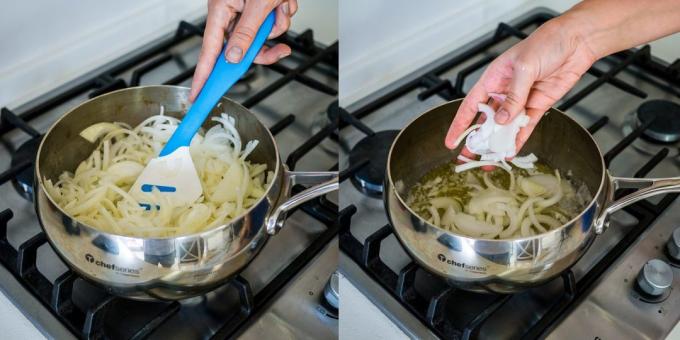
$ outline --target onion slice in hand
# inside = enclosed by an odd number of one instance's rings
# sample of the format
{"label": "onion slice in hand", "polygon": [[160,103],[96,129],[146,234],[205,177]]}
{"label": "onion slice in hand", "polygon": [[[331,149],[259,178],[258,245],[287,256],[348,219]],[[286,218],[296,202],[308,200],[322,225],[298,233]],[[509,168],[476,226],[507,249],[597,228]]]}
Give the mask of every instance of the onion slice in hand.
{"label": "onion slice in hand", "polygon": [[[528,125],[529,119],[525,112],[522,112],[511,121],[503,125],[495,123],[495,111],[491,106],[480,103],[478,106],[478,110],[485,115],[486,119],[483,124],[475,124],[471,126],[458,137],[455,144],[459,144],[466,137],[466,146],[468,150],[474,154],[480,155],[480,161],[488,161],[503,162],[503,164],[483,164],[486,165],[491,165],[508,169],[509,165],[504,160],[515,156],[517,151],[516,148],[516,137],[520,129]],[[525,169],[533,168],[536,159],[535,155],[531,154],[527,156],[520,157],[515,161],[511,161],[513,165]],[[502,102],[506,97],[494,93],[492,97],[496,100]],[[457,172],[475,168],[478,166],[470,166],[456,169]]]}

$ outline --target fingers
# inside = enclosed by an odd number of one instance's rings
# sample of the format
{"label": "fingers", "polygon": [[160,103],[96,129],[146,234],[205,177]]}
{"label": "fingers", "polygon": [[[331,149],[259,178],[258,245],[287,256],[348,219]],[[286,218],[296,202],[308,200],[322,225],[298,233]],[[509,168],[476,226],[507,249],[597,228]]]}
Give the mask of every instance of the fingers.
{"label": "fingers", "polygon": [[282,44],[277,44],[272,47],[263,46],[261,50],[253,61],[257,64],[267,65],[274,64],[279,60],[288,56],[291,54],[291,49],[288,45]]}
{"label": "fingers", "polygon": [[456,148],[459,145],[455,144],[458,137],[470,126],[478,111],[478,104],[487,102],[488,97],[486,91],[482,86],[480,80],[470,91],[461,104],[447,133],[445,140],[445,144],[447,148],[452,149]]}
{"label": "fingers", "polygon": [[544,110],[532,109],[528,109],[526,114],[530,117],[529,122],[525,127],[521,128],[516,138],[516,154],[520,153],[521,149],[529,138],[531,134],[546,111]]}
{"label": "fingers", "polygon": [[197,65],[194,74],[189,99],[192,103],[194,101],[210,74],[218,56],[222,49],[224,42],[224,35],[225,29],[234,16],[234,12],[229,8],[225,6],[214,6],[211,10],[206,22],[205,32],[204,33],[202,46]]}
{"label": "fingers", "polygon": [[289,8],[289,16],[292,17],[296,13],[298,9],[298,5],[297,0],[289,0],[287,1]]}
{"label": "fingers", "polygon": [[266,17],[273,8],[273,3],[269,1],[248,1],[239,20],[229,38],[226,50],[226,58],[229,62],[234,63],[240,62],[250,46],[261,25]]}
{"label": "fingers", "polygon": [[268,39],[272,39],[277,37],[281,35],[286,32],[289,28],[290,24],[290,16],[291,18],[290,10],[290,6],[287,0],[280,5],[276,9],[276,18],[275,23],[270,34],[269,33]]}
{"label": "fingers", "polygon": [[527,100],[529,93],[536,78],[533,68],[530,64],[517,60],[513,65],[513,71],[505,100],[496,114],[495,119],[498,124],[504,124],[512,120],[516,116],[525,110]]}

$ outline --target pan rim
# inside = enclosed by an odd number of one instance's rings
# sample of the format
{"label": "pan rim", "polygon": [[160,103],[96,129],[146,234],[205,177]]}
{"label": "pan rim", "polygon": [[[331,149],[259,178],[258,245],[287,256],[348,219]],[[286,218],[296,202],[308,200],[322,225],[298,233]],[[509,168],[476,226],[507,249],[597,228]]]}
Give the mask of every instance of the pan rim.
{"label": "pan rim", "polygon": [[[388,181],[389,189],[398,200],[401,205],[406,208],[411,215],[417,217],[420,223],[453,237],[463,238],[472,241],[480,241],[492,243],[509,243],[531,241],[554,235],[560,233],[569,226],[573,225],[579,220],[596,204],[605,187],[609,176],[603,159],[601,150],[591,134],[567,114],[553,107],[543,115],[552,114],[560,114],[582,129],[586,132],[597,151],[600,157],[601,173],[601,180],[597,192],[593,194],[590,203],[577,215],[559,227],[544,233],[542,233],[527,237],[523,237],[499,239],[493,239],[480,237],[476,238],[446,230],[430,223],[425,220],[410,207],[401,196],[399,192],[395,187],[391,172],[391,165],[392,157],[395,146],[404,132],[420,118],[437,109],[457,102],[462,102],[463,99],[455,99],[457,100],[448,101],[432,107],[426,111],[418,115],[408,122],[399,132],[392,143],[389,150],[386,169],[386,180]],[[386,200],[386,195],[388,195],[388,189],[383,192],[383,200]],[[389,216],[389,206],[387,208]],[[397,230],[399,228],[392,226]]]}
{"label": "pan rim", "polygon": [[[148,88],[161,88],[178,89],[189,92],[189,87],[170,85],[146,85],[142,86],[130,87],[106,93],[83,102],[61,115],[48,129],[43,136],[36,154],[35,165],[35,183],[40,185],[40,189],[51,204],[55,206],[61,214],[67,216],[72,220],[77,222],[79,226],[92,230],[98,233],[107,235],[135,240],[182,240],[193,239],[205,235],[217,232],[232,226],[236,222],[241,220],[248,215],[266,199],[279,178],[282,166],[278,146],[274,137],[266,126],[264,126],[254,113],[240,104],[225,96],[220,100],[225,100],[241,108],[246,112],[253,116],[265,129],[268,136],[272,142],[274,149],[276,159],[274,172],[272,180],[262,196],[247,209],[237,216],[224,223],[206,230],[175,236],[153,237],[138,237],[112,232],[106,232],[81,221],[64,211],[60,205],[55,202],[49,193],[45,188],[43,179],[40,175],[40,168],[39,161],[43,146],[47,137],[63,119],[73,112],[90,103],[96,100],[101,100],[106,97],[123,92],[134,90],[140,90]],[[37,210],[38,207],[38,193],[34,197],[34,205]],[[38,212],[38,217],[42,225],[42,220]]]}

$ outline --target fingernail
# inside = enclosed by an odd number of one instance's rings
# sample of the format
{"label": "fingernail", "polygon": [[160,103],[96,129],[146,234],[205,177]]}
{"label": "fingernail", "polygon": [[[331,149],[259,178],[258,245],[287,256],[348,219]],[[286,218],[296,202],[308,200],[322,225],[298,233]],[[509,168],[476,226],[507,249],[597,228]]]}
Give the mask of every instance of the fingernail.
{"label": "fingernail", "polygon": [[501,124],[505,123],[508,119],[509,117],[509,113],[504,109],[500,109],[500,110],[496,112],[496,114],[495,119],[497,123]]}
{"label": "fingernail", "polygon": [[237,63],[241,60],[242,56],[243,53],[241,48],[236,46],[233,46],[227,53],[226,57],[229,62],[233,63]]}
{"label": "fingernail", "polygon": [[288,16],[290,11],[288,2],[284,2],[282,5],[282,12]]}
{"label": "fingernail", "polygon": [[291,54],[289,53],[282,53],[284,54],[280,54],[278,57],[279,60],[289,56]]}

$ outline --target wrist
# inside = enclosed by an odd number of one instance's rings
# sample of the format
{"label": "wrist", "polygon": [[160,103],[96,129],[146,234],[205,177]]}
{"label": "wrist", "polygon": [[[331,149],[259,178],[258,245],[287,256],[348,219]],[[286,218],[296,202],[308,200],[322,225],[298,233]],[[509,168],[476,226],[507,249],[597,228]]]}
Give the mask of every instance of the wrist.
{"label": "wrist", "polygon": [[616,51],[610,45],[611,39],[607,36],[608,32],[607,27],[606,19],[594,17],[592,11],[577,5],[562,15],[554,19],[559,25],[562,32],[568,36],[575,46],[580,49],[585,49],[588,54],[593,58],[592,63]]}

